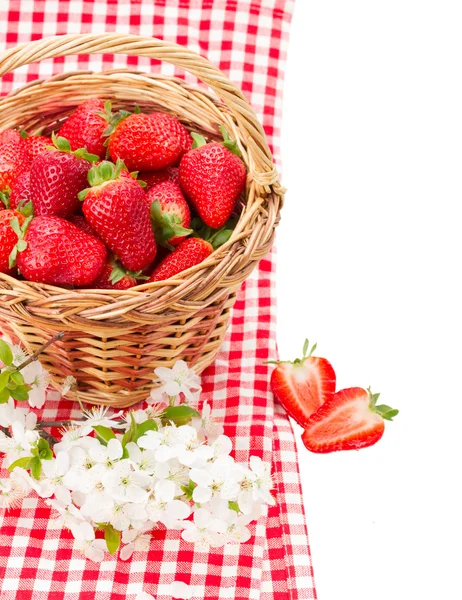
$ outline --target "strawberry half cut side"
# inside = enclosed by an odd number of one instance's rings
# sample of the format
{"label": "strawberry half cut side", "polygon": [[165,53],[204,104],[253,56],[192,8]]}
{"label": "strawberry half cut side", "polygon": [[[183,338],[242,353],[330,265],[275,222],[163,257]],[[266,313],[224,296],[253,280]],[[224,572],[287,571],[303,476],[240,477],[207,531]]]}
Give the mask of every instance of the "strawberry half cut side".
{"label": "strawberry half cut side", "polygon": [[332,365],[324,358],[312,356],[317,344],[309,350],[309,341],[305,340],[302,358],[291,361],[275,361],[277,366],[271,376],[271,390],[290,416],[299,424],[303,426],[307,423],[312,414],[331,397],[335,391],[336,383],[336,376]]}
{"label": "strawberry half cut side", "polygon": [[382,437],[384,430],[384,420],[391,420],[400,412],[385,405],[376,405],[379,394],[372,394],[370,387],[367,391],[361,388],[353,387],[336,392],[311,418],[306,425],[302,440],[307,449],[316,453],[326,453],[343,450],[355,450],[373,445]]}

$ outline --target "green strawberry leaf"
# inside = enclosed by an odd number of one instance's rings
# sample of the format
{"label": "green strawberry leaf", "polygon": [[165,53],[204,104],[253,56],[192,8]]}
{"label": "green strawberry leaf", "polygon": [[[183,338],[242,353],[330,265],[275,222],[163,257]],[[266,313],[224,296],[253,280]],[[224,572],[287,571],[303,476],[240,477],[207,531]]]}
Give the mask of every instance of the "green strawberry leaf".
{"label": "green strawberry leaf", "polygon": [[57,149],[61,151],[66,153],[70,153],[71,151],[71,147],[69,141],[65,138],[61,136],[55,136],[57,135],[53,132],[51,137],[54,144]]}
{"label": "green strawberry leaf", "polygon": [[197,133],[193,132],[191,132],[191,136],[194,140],[192,148],[194,149],[203,146],[207,143],[204,137],[201,135]]}
{"label": "green strawberry leaf", "polygon": [[19,133],[20,133],[22,139],[25,139],[29,137],[29,135],[26,130],[22,129],[21,129]]}
{"label": "green strawberry leaf", "polygon": [[4,205],[6,209],[10,209],[10,201],[9,199],[11,190],[9,189],[11,188],[7,188],[3,191],[0,191],[0,200]]}
{"label": "green strawberry leaf", "polygon": [[223,137],[223,145],[234,154],[242,159],[242,155],[236,141],[231,139],[227,131],[221,124],[219,127],[221,133]]}

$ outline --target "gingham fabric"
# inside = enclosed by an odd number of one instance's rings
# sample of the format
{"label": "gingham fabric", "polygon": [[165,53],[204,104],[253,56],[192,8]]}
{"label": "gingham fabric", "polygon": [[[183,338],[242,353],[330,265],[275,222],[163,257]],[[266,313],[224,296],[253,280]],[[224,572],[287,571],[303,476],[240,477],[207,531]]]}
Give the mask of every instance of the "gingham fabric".
{"label": "gingham fabric", "polygon": [[[142,589],[160,600],[170,600],[170,584],[174,581],[183,581],[193,586],[194,598],[221,599],[301,600],[316,598],[297,463],[297,453],[291,425],[282,409],[274,404],[269,385],[269,369],[263,362],[276,357],[274,251],[247,280],[238,296],[226,340],[214,365],[203,374],[204,397],[208,398],[215,415],[224,421],[227,434],[233,438],[237,460],[247,461],[250,454],[257,454],[274,465],[276,505],[253,529],[254,536],[249,542],[206,553],[195,551],[193,546],[181,540],[178,532],[156,531],[148,553],[135,552],[127,563],[112,557],[99,564],[87,560],[74,548],[71,533],[56,527],[44,502],[32,497],[26,499],[20,508],[0,513],[0,600],[133,600]],[[205,56],[229,75],[246,94],[261,120],[278,161],[283,76],[293,3],[287,0],[153,0],[0,0],[0,49],[46,36],[69,33],[108,32],[132,33],[157,37],[182,44]],[[72,57],[30,65],[4,77],[0,84],[1,95],[34,79],[69,70],[133,66],[183,77],[183,73],[166,64],[160,65],[143,58],[104,55]],[[68,419],[79,415],[74,404],[63,401],[48,402],[42,416],[44,420]]]}

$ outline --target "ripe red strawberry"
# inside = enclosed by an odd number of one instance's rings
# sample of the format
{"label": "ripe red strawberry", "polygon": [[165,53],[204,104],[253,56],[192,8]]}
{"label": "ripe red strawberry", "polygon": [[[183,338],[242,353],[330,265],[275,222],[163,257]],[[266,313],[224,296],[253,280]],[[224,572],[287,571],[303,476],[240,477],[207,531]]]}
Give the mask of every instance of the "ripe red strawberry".
{"label": "ripe red strawberry", "polygon": [[168,114],[164,113],[156,113],[156,112],[149,115],[157,121],[161,118],[164,122],[164,126],[172,132],[172,134],[180,140],[181,150],[181,156],[191,150],[193,145],[193,139],[191,135],[187,129],[174,117]]}
{"label": "ripe red strawberry", "polygon": [[28,169],[30,165],[30,161],[26,149],[23,144],[22,138],[18,132],[12,129],[8,129],[0,133],[0,191],[5,191],[12,186],[15,180],[23,171]]}
{"label": "ripe red strawberry", "polygon": [[318,453],[325,453],[342,450],[360,449],[374,444],[382,437],[384,430],[384,419],[391,421],[399,412],[385,405],[375,405],[380,394],[374,394],[361,388],[354,387],[336,392],[312,416],[305,425],[305,430],[302,436],[302,440],[308,450]]}
{"label": "ripe red strawberry", "polygon": [[59,216],[65,218],[75,213],[79,205],[78,195],[88,184],[87,176],[91,165],[90,160],[97,160],[97,155],[90,155],[83,150],[71,152],[68,141],[61,137],[57,138],[54,137],[54,141],[57,146],[58,150],[47,150],[36,157],[31,165],[30,178],[30,199],[33,204],[35,216]]}
{"label": "ripe red strawberry", "polygon": [[107,122],[99,113],[103,112],[105,108],[103,100],[96,99],[90,99],[80,104],[68,118],[60,129],[59,135],[65,138],[69,141],[72,150],[75,151],[81,148],[86,148],[89,153],[97,155],[101,158],[105,157],[106,153],[104,132],[107,127]]}
{"label": "ripe red strawberry", "polygon": [[303,358],[292,361],[279,361],[271,376],[271,390],[290,416],[299,424],[303,426],[307,423],[312,414],[331,397],[335,391],[336,383],[336,376],[332,366],[326,359],[311,356],[316,347],[316,343],[309,352],[309,343],[306,339],[303,349]]}
{"label": "ripe red strawberry", "polygon": [[25,171],[17,177],[12,186],[9,200],[10,202],[10,207],[13,209],[17,209],[21,201],[25,201],[26,202],[30,201],[30,171]]}
{"label": "ripe red strawberry", "polygon": [[213,251],[213,247],[211,243],[200,238],[187,238],[181,242],[179,246],[162,260],[154,270],[148,282],[153,282],[167,279],[204,261]]}
{"label": "ripe red strawberry", "polygon": [[125,270],[112,256],[106,262],[102,272],[96,280],[89,286],[93,289],[101,289],[124,290],[129,289],[144,282],[148,277],[142,275],[141,271],[134,272]]}
{"label": "ripe red strawberry", "polygon": [[19,239],[18,235],[12,226],[11,221],[16,218],[19,227],[23,226],[25,219],[23,215],[13,210],[6,209],[0,212],[0,273],[13,274],[14,270],[12,263],[10,263],[10,256]]}
{"label": "ripe red strawberry", "polygon": [[[192,134],[197,145],[180,160],[179,175],[181,187],[186,196],[190,199],[204,223],[214,229],[221,228],[231,216],[237,201],[244,190],[246,181],[246,170],[244,164],[240,158],[223,144],[213,142],[206,144],[205,139],[197,134]],[[230,141],[227,146],[232,147]]]}
{"label": "ripe red strawberry", "polygon": [[83,210],[86,219],[106,245],[118,258],[125,268],[134,271],[142,270],[154,261],[157,249],[145,197],[145,192],[138,182],[130,177],[121,177],[120,172],[123,166],[120,160],[116,166],[106,161],[91,169],[88,175],[88,180],[92,186],[79,195],[80,199],[84,199]]}
{"label": "ripe red strawberry", "polygon": [[179,169],[176,167],[170,167],[166,169],[158,171],[148,172],[139,173],[138,178],[139,180],[143,181],[147,184],[146,191],[148,191],[152,186],[165,181],[170,181],[179,185]]}
{"label": "ripe red strawberry", "polygon": [[155,235],[158,244],[168,247],[178,246],[187,236],[193,232],[189,229],[191,218],[189,207],[178,185],[169,181],[166,181],[155,185],[146,193],[146,201],[152,218]]}
{"label": "ripe red strawberry", "polygon": [[53,146],[53,142],[52,139],[46,136],[38,135],[29,135],[25,132],[21,132],[21,136],[23,137],[23,145],[25,148],[30,160],[31,161],[44,151],[50,146]]}
{"label": "ripe red strawberry", "polygon": [[67,219],[81,230],[88,234],[98,238],[98,235],[85,218],[84,216],[80,215],[73,215]]}
{"label": "ripe red strawberry", "polygon": [[178,126],[182,127],[176,119],[163,113],[153,113],[149,115],[143,114],[133,114],[122,119],[115,115],[114,125],[110,125],[106,132],[110,136],[108,146],[111,158],[114,162],[118,159],[122,159],[129,171],[145,171],[165,169],[175,164],[184,151],[184,141],[179,134]]}
{"label": "ripe red strawberry", "polygon": [[19,270],[27,280],[41,283],[76,286],[86,286],[92,283],[99,275],[103,269],[107,253],[104,244],[94,237],[86,234],[73,224],[56,216],[43,216],[33,218],[24,237],[27,247],[18,254],[17,262]]}

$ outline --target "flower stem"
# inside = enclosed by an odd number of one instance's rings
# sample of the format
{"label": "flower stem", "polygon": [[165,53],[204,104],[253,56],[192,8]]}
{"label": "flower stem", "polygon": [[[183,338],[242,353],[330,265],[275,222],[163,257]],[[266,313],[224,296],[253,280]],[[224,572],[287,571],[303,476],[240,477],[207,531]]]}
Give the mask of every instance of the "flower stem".
{"label": "flower stem", "polygon": [[38,359],[38,356],[51,345],[57,341],[63,339],[65,332],[61,331],[54,336],[44,344],[26,360],[22,363],[16,368],[17,371],[21,371],[23,369],[31,363]]}

